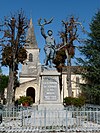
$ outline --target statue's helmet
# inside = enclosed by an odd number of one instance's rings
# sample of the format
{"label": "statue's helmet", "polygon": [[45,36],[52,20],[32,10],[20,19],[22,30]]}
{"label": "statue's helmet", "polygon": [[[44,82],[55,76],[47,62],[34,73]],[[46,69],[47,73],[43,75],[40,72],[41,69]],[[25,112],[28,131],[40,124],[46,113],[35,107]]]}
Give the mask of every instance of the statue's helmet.
{"label": "statue's helmet", "polygon": [[50,37],[53,33],[53,31],[52,30],[48,30],[48,32],[47,32]]}

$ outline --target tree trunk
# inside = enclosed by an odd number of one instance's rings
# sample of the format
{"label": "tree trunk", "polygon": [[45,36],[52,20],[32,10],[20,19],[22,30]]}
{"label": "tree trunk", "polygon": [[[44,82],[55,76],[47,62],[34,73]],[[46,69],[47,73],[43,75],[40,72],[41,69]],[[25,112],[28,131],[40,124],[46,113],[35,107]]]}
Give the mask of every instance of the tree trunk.
{"label": "tree trunk", "polygon": [[13,97],[14,93],[13,95],[14,91],[13,89],[14,85],[14,73],[10,67],[9,69],[9,78],[7,90],[7,106],[12,106],[13,104]]}
{"label": "tree trunk", "polygon": [[70,55],[67,54],[67,83],[68,93],[68,97],[72,97],[72,90],[71,77],[71,59]]}

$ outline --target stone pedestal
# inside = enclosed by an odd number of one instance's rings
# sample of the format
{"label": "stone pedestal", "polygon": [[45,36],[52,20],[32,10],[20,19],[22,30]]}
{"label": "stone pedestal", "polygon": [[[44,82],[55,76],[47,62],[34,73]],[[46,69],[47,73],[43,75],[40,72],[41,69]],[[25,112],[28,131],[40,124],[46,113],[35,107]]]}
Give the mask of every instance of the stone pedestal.
{"label": "stone pedestal", "polygon": [[56,72],[58,71],[54,69],[55,70],[44,70],[41,74],[41,80],[40,95],[40,104],[38,105],[38,109],[42,109],[40,110],[46,109],[50,110],[55,109],[60,109],[58,110],[62,109],[61,110],[64,108],[62,103],[61,102],[60,88],[59,79],[60,73]]}

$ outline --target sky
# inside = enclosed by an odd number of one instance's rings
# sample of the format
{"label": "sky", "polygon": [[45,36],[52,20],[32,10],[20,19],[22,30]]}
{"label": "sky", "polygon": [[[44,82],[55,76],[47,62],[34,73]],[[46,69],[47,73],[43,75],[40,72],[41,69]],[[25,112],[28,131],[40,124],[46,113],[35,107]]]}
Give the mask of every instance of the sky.
{"label": "sky", "polygon": [[[62,31],[63,27],[62,26],[62,20],[66,21],[71,15],[75,16],[76,18],[78,17],[80,22],[81,22],[85,29],[85,30],[89,31],[89,25],[92,19],[92,18],[98,10],[99,8],[100,10],[100,0],[0,0],[0,19],[3,19],[4,16],[9,16],[10,13],[13,13],[21,9],[21,8],[24,10],[25,14],[28,18],[28,19],[32,18],[34,29],[35,34],[38,46],[40,49],[40,61],[42,65],[45,55],[43,49],[45,42],[43,41],[45,41],[40,32],[40,28],[38,25],[38,19],[40,18],[44,19],[44,18],[48,20],[52,17],[54,18],[51,24],[45,26],[45,30],[51,29],[53,31],[53,35],[56,41],[56,45],[57,44],[61,42],[61,40],[58,35],[58,31]],[[2,67],[2,70],[4,74],[8,74],[8,70],[6,67]],[[79,31],[80,38],[85,38],[86,36]],[[75,57],[76,57],[80,56],[79,52],[76,49]],[[75,42],[76,44],[74,45],[81,45],[77,43],[79,42]],[[72,61],[72,62],[74,66],[74,58]]]}

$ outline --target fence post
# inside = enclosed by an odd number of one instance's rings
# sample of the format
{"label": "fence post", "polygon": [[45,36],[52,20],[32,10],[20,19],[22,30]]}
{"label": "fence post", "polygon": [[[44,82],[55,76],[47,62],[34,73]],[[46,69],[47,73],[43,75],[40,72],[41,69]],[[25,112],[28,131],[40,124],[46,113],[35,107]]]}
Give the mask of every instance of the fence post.
{"label": "fence post", "polygon": [[67,132],[68,128],[68,111],[66,107],[66,129],[65,129]]}
{"label": "fence post", "polygon": [[44,110],[44,121],[45,133],[46,131],[46,107]]}
{"label": "fence post", "polygon": [[21,123],[22,128],[23,126],[23,107],[21,107],[22,114]]}

